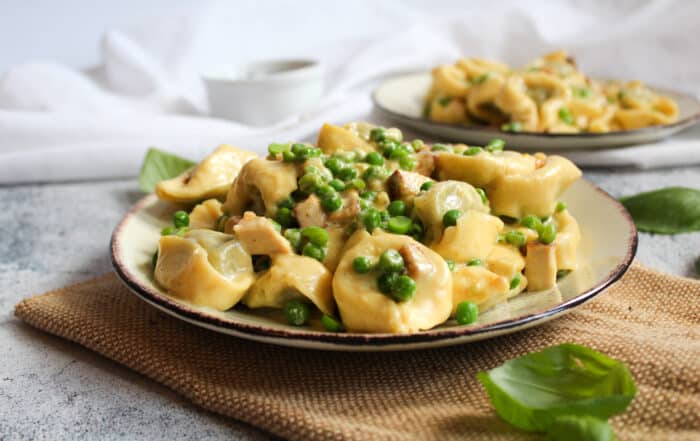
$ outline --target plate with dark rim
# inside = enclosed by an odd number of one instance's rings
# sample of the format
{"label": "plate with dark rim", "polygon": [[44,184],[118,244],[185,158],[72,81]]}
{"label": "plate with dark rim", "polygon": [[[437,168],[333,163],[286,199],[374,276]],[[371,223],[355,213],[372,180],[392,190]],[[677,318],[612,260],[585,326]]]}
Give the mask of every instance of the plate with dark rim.
{"label": "plate with dark rim", "polygon": [[694,96],[662,88],[654,87],[652,89],[673,99],[678,103],[679,111],[678,121],[670,125],[653,126],[634,130],[603,133],[556,134],[527,132],[512,133],[502,131],[495,127],[435,122],[423,117],[423,99],[430,86],[431,80],[430,73],[421,72],[396,75],[385,80],[373,93],[372,97],[375,108],[383,115],[401,124],[434,136],[438,139],[477,145],[483,145],[493,138],[502,138],[511,148],[547,150],[586,149],[618,147],[659,141],[690,127],[700,121],[700,101]]}
{"label": "plate with dark rim", "polygon": [[111,258],[116,274],[133,293],[149,304],[183,321],[228,335],[272,344],[313,349],[349,351],[384,351],[420,349],[462,344],[515,332],[544,323],[572,310],[604,291],[627,271],[635,255],[637,246],[637,231],[628,213],[618,201],[588,181],[581,179],[572,185],[561,198],[580,225],[582,237],[579,253],[579,268],[559,280],[555,288],[545,291],[524,293],[480,315],[476,324],[465,326],[458,325],[453,320],[430,330],[408,334],[333,333],[324,331],[320,325],[320,316],[313,316],[309,327],[294,327],[285,323],[279,311],[251,310],[239,306],[223,312],[197,306],[168,295],[154,280],[151,261],[163,227],[169,225],[172,213],[179,208],[159,200],[153,195],[147,196],[137,203],[120,222],[114,230],[111,241]]}

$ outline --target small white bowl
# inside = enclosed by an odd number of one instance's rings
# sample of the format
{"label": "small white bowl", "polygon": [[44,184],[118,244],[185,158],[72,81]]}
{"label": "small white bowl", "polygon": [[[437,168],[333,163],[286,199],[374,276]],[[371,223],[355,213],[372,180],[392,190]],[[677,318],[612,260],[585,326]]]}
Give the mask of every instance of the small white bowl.
{"label": "small white bowl", "polygon": [[224,66],[202,76],[207,86],[211,116],[229,119],[251,125],[262,126],[276,123],[288,117],[311,109],[320,99],[323,86],[323,74],[321,66],[316,60],[292,59],[288,60],[272,60],[255,62],[239,66]]}

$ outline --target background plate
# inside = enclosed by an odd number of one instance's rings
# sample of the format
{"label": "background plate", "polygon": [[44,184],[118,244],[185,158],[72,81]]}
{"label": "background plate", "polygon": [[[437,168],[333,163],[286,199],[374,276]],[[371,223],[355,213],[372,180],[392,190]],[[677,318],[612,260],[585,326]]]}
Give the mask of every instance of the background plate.
{"label": "background plate", "polygon": [[111,253],[114,269],[121,280],[138,296],[152,305],[180,319],[218,332],[263,342],[296,347],[329,350],[364,351],[408,350],[460,344],[514,332],[545,322],[570,310],[596,295],[623,275],[633,260],[637,244],[637,232],[627,212],[616,200],[586,180],[579,180],[569,188],[562,198],[579,222],[582,235],[581,248],[579,252],[580,268],[561,279],[556,288],[544,292],[523,293],[510,301],[480,315],[476,325],[459,326],[453,321],[431,330],[412,334],[371,334],[322,332],[319,327],[297,328],[290,326],[269,313],[257,314],[241,307],[224,312],[196,306],[167,295],[153,280],[151,259],[160,237],[160,230],[168,224],[176,207],[160,201],[153,195],[149,195],[136,204],[117,226],[112,236]]}
{"label": "background plate", "polygon": [[606,148],[612,147],[647,143],[660,140],[691,126],[700,120],[700,101],[695,97],[677,92],[660,88],[653,90],[670,97],[678,103],[679,111],[679,121],[670,125],[649,127],[635,130],[604,133],[563,134],[527,133],[507,133],[493,127],[433,122],[422,117],[423,99],[430,86],[431,74],[423,72],[397,75],[386,80],[373,92],[373,103],[380,113],[399,123],[435,136],[439,139],[470,144],[483,145],[493,138],[497,137],[505,140],[509,148],[547,150]]}

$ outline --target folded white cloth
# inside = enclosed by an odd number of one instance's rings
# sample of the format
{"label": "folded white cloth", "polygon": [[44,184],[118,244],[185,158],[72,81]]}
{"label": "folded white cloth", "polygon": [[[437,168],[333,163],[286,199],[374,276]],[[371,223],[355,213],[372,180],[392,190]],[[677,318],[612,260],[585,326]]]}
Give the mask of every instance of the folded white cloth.
{"label": "folded white cloth", "polygon": [[[700,2],[666,1],[614,4],[607,2],[490,2],[487,9],[480,4],[377,2],[366,1],[339,8],[325,2],[305,4],[303,9],[296,2],[258,6],[215,2],[137,27],[108,31],[102,40],[100,66],[80,72],[54,63],[31,63],[10,68],[0,80],[0,183],[96,179],[137,175],[145,150],[152,145],[197,160],[222,142],[262,152],[270,141],[310,140],[324,121],[370,120],[390,124],[373,114],[369,94],[382,78],[399,71],[422,69],[466,55],[483,56],[520,64],[545,52],[562,47],[570,51],[591,76],[639,78],[650,83],[696,93],[700,92],[700,63],[697,58],[698,40],[693,37],[700,19]],[[270,127],[256,128],[207,117],[206,94],[199,73],[205,66],[248,58],[257,43],[259,58],[296,55],[321,59],[326,69],[326,93],[316,109]],[[611,150],[565,153],[582,166],[634,166],[642,168],[700,163],[700,131],[692,130],[659,144]],[[261,32],[259,21],[250,19],[255,14],[270,17],[269,32]],[[294,47],[284,46],[285,33],[294,33],[290,40]],[[238,46],[244,55],[227,57]]]}

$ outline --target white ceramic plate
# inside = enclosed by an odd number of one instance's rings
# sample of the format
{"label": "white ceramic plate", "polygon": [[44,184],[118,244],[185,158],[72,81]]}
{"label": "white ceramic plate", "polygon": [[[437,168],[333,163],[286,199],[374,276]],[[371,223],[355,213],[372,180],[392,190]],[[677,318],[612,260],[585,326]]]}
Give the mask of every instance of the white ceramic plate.
{"label": "white ceramic plate", "polygon": [[631,263],[637,248],[637,232],[626,210],[614,199],[588,181],[580,180],[567,190],[562,199],[579,222],[582,234],[579,269],[560,279],[557,287],[548,291],[521,294],[510,301],[480,315],[477,324],[459,327],[453,320],[432,330],[404,335],[386,334],[331,333],[322,331],[317,317],[312,320],[312,327],[298,328],[287,325],[279,312],[256,313],[241,307],[224,312],[196,306],[169,296],[153,280],[151,260],[160,236],[160,230],[169,223],[175,207],[160,201],[152,194],[138,202],[116,227],[111,240],[111,253],[114,269],[119,277],[136,295],[157,308],[184,321],[222,333],[262,342],[313,349],[355,351],[384,351],[428,348],[459,344],[485,339],[518,331],[544,322],[567,312],[600,293],[623,275]]}
{"label": "white ceramic plate", "polygon": [[470,144],[483,145],[493,138],[497,137],[505,140],[510,149],[556,150],[605,148],[653,142],[663,139],[691,126],[700,120],[700,101],[692,96],[659,88],[655,90],[674,99],[679,105],[679,121],[670,125],[648,127],[635,130],[604,133],[560,134],[530,133],[511,133],[503,132],[496,128],[476,125],[452,124],[435,122],[422,117],[423,99],[431,84],[431,76],[428,72],[397,75],[384,81],[373,93],[373,102],[379,112],[402,125],[408,126],[434,136],[438,139]]}

